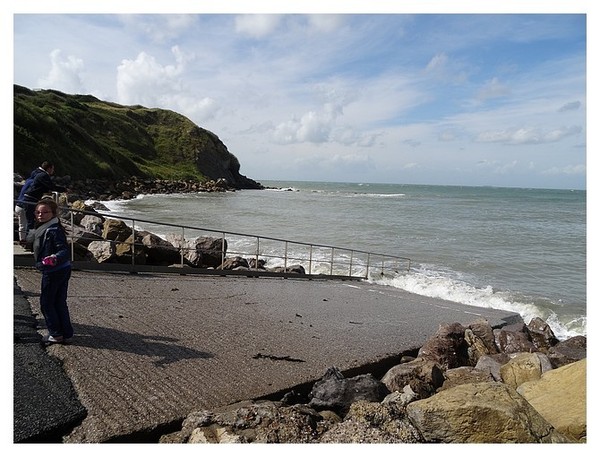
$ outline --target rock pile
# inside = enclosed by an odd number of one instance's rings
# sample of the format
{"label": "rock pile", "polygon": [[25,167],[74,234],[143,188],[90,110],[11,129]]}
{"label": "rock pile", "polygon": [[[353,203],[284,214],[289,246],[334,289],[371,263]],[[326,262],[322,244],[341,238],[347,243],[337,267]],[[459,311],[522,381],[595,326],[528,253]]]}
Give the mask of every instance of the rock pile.
{"label": "rock pile", "polygon": [[[143,194],[163,194],[209,192],[231,192],[239,189],[224,178],[202,182],[190,179],[171,180],[152,178],[142,178],[134,176],[122,180],[88,179],[75,181],[69,176],[53,177],[53,183],[69,189],[68,201],[85,200],[93,200],[108,201],[118,199],[128,200]],[[23,177],[18,174],[14,174],[14,198],[18,198],[19,192],[25,181]],[[248,188],[257,189],[265,189],[258,182]]]}
{"label": "rock pile", "polygon": [[62,184],[69,188],[70,199],[98,200],[105,201],[120,199],[131,199],[141,194],[161,194],[234,191],[238,190],[224,178],[208,181],[203,183],[195,180],[168,180],[148,178],[131,177],[120,181],[116,181],[88,179],[81,181]]}
{"label": "rock pile", "polygon": [[403,356],[402,363],[389,369],[380,381],[369,373],[347,378],[335,367],[330,367],[306,397],[290,391],[280,401],[260,400],[242,402],[211,411],[204,410],[191,413],[183,422],[180,431],[161,436],[161,443],[578,443],[586,442],[586,337],[576,337],[559,343],[545,321],[536,317],[527,326],[522,322],[494,330],[486,320],[478,320],[465,327],[457,323],[441,325],[437,333],[429,339],[414,357]]}

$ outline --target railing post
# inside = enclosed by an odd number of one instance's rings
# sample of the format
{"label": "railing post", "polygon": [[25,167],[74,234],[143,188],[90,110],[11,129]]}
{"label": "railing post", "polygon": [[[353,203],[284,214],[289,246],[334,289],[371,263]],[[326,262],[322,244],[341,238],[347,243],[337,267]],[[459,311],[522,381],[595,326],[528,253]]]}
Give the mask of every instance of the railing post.
{"label": "railing post", "polygon": [[285,241],[285,245],[284,260],[284,271],[288,270],[287,269],[288,251],[288,241]]}
{"label": "railing post", "polygon": [[135,267],[135,232],[135,219],[132,219],[132,237],[131,250],[132,262],[132,266]]}
{"label": "railing post", "polygon": [[181,229],[182,229],[181,236],[180,250],[181,254],[181,267],[182,269],[184,265],[184,261],[185,237],[185,227],[182,226]]}
{"label": "railing post", "polygon": [[223,265],[225,261],[225,232],[222,232],[222,239],[221,252],[221,256],[222,262],[221,260],[221,265]]}
{"label": "railing post", "polygon": [[312,273],[312,256],[313,246],[314,245],[310,244],[309,257],[309,273],[307,274],[311,275]]}
{"label": "railing post", "polygon": [[350,267],[349,276],[352,277],[352,272],[353,260],[353,256],[354,252],[352,249],[350,259]]}
{"label": "railing post", "polygon": [[70,214],[71,235],[71,247],[70,245],[71,251],[71,261],[74,261],[74,215],[72,210],[69,210]]}
{"label": "railing post", "polygon": [[331,252],[331,256],[330,271],[330,275],[333,275],[334,256],[334,250],[336,249],[332,247]]}
{"label": "railing post", "polygon": [[257,241],[255,265],[255,270],[258,270],[258,266],[260,249],[260,237],[257,236],[256,239]]}
{"label": "railing post", "polygon": [[370,256],[372,255],[369,253],[371,252],[367,253],[367,259],[366,272],[365,279],[368,279],[369,272],[370,268]]}

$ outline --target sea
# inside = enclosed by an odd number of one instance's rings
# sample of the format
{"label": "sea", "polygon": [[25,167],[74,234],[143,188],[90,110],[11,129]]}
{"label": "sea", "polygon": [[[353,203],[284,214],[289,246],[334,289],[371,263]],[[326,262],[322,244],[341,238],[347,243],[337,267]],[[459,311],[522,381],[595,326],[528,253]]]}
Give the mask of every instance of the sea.
{"label": "sea", "polygon": [[[586,288],[586,191],[550,189],[288,181],[260,181],[267,189],[217,193],[194,193],[159,195],[142,195],[134,199],[103,202],[113,214],[149,221],[309,243],[410,258],[410,269],[383,276],[374,274],[366,280],[426,296],[445,299],[477,307],[500,309],[519,313],[527,324],[533,317],[542,317],[561,341],[579,335],[587,336]],[[168,227],[137,222],[137,227],[165,237]]]}

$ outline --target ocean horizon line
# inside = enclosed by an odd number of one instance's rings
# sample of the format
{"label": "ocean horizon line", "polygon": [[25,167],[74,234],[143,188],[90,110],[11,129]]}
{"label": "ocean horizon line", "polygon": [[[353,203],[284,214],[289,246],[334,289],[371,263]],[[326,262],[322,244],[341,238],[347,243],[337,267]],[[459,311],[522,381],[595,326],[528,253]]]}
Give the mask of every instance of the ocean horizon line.
{"label": "ocean horizon line", "polygon": [[573,191],[586,192],[588,188],[558,187],[554,188],[550,187],[522,186],[493,185],[473,184],[435,184],[413,183],[376,182],[360,181],[333,181],[311,180],[289,179],[268,179],[252,178],[259,183],[268,182],[301,183],[306,184],[314,183],[317,184],[355,185],[363,186],[366,185],[379,185],[402,186],[427,187],[467,188],[500,189],[530,190],[541,191],[545,190],[552,191]]}

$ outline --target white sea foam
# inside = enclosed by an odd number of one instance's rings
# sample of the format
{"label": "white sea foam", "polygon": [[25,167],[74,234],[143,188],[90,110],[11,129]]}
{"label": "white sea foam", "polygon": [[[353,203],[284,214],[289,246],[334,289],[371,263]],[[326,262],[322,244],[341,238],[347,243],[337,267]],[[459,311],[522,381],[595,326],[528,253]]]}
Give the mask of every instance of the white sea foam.
{"label": "white sea foam", "polygon": [[392,193],[388,194],[384,193],[353,193],[349,194],[345,194],[346,197],[354,197],[377,198],[401,198],[406,196],[406,194],[402,193]]}
{"label": "white sea foam", "polygon": [[391,277],[387,277],[371,281],[376,283],[391,286],[424,296],[443,299],[477,307],[509,311],[519,314],[523,319],[525,323],[529,323],[534,317],[541,317],[548,323],[557,337],[561,340],[578,335],[586,335],[586,317],[581,317],[568,322],[562,322],[557,315],[546,307],[540,307],[533,303],[529,303],[513,299],[509,291],[496,291],[490,286],[480,288],[433,270],[421,269]]}

